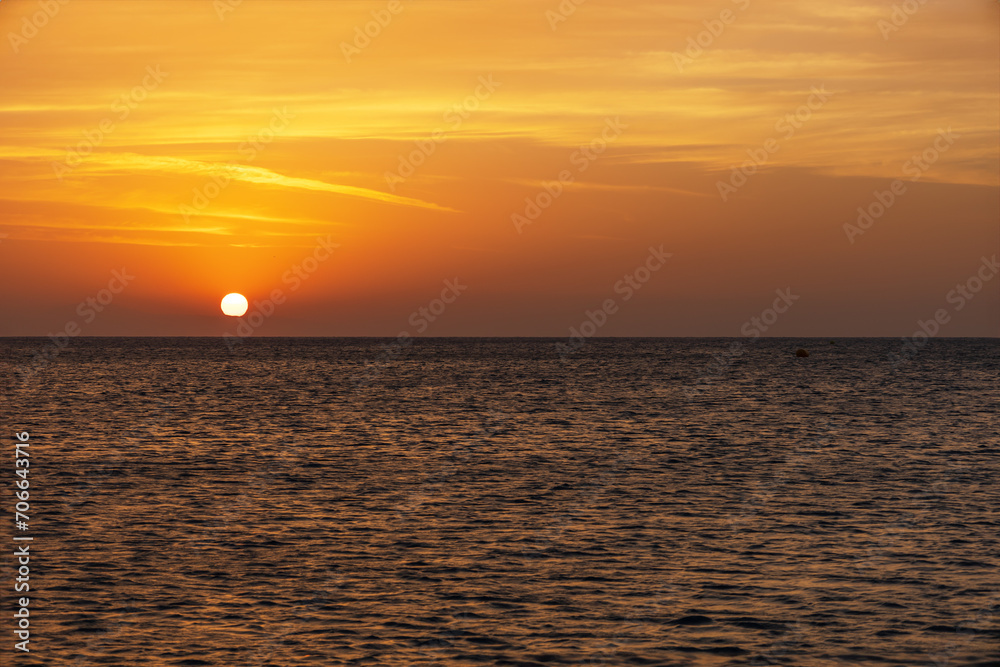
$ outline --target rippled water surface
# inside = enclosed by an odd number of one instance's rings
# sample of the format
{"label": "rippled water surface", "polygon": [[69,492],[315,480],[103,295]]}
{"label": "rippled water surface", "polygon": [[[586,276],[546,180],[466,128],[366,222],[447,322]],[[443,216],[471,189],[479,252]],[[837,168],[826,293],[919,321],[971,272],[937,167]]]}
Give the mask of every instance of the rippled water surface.
{"label": "rippled water surface", "polygon": [[[1000,665],[1000,383],[1000,343],[995,340],[933,340],[907,364],[893,368],[888,356],[901,348],[896,340],[595,340],[563,360],[550,340],[423,340],[403,349],[375,340],[249,339],[232,354],[219,339],[78,339],[32,376],[19,373],[47,341],[0,339],[4,450],[12,451],[12,431],[29,430],[32,438],[32,654],[16,664],[71,665],[863,665]],[[12,656],[9,576],[5,578],[2,656]],[[4,515],[12,513],[12,486],[3,481]],[[3,544],[11,545],[9,519],[3,519]]]}

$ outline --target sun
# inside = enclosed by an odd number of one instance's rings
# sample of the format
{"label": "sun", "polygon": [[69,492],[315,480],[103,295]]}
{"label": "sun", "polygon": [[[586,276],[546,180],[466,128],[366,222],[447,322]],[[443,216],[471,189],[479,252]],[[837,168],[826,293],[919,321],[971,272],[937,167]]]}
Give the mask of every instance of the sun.
{"label": "sun", "polygon": [[224,314],[228,316],[237,317],[243,316],[248,310],[248,301],[242,294],[236,293],[229,293],[221,300],[221,308]]}

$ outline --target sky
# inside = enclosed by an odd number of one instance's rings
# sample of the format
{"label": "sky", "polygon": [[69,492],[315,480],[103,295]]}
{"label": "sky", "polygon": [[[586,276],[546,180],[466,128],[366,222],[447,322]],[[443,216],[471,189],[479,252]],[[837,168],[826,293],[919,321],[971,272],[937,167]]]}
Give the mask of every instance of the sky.
{"label": "sky", "polygon": [[[995,262],[1000,249],[1000,4],[985,0],[868,1],[752,0],[671,1],[561,0],[303,0],[0,0],[0,336],[46,335],[435,336],[568,336],[575,330],[598,336],[910,336],[937,318],[936,336],[997,336],[1000,331],[1000,283]],[[218,303],[229,292],[245,293],[252,307],[243,319],[223,316]]]}

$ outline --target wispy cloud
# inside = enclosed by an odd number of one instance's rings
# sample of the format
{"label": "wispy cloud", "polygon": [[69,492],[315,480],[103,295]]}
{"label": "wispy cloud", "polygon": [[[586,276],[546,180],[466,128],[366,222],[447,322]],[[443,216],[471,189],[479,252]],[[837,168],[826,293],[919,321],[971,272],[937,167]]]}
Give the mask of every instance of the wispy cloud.
{"label": "wispy cloud", "polygon": [[[301,189],[372,200],[394,205],[414,207],[445,212],[458,212],[454,209],[429,202],[361,187],[337,184],[318,180],[284,175],[265,168],[231,163],[207,162],[167,156],[154,156],[135,153],[120,153],[100,152],[86,157],[77,169],[84,173],[112,175],[130,175],[144,171],[152,171],[185,175],[219,176],[242,182],[284,188]],[[48,149],[0,147],[0,158],[12,158],[46,160],[58,160],[65,157],[65,153]]]}

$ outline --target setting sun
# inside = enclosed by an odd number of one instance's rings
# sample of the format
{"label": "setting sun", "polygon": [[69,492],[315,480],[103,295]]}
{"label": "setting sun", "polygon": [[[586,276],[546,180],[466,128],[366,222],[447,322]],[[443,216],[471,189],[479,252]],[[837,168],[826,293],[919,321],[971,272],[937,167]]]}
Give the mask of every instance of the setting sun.
{"label": "setting sun", "polygon": [[222,298],[221,307],[223,313],[228,316],[237,317],[243,316],[247,312],[248,306],[248,301],[242,294],[236,293],[231,293]]}

